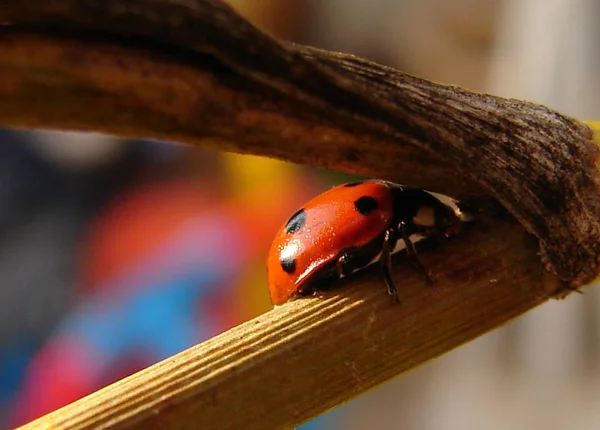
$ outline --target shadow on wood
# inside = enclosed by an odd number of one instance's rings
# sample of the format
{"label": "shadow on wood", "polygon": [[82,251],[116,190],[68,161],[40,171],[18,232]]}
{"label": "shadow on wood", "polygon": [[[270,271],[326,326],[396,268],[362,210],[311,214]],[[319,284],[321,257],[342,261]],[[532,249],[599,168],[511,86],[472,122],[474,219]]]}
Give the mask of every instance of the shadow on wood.
{"label": "shadow on wood", "polygon": [[[0,7],[0,124],[11,127],[68,129],[174,141],[217,150],[261,155],[395,181],[463,198],[476,212],[476,222],[463,236],[421,254],[438,282],[429,288],[421,277],[399,262],[394,274],[401,289],[402,306],[393,306],[376,271],[349,278],[324,298],[290,303],[108,387],[31,424],[24,428],[82,428],[111,427],[158,428],[286,428],[303,422],[403,372],[456,347],[547,300],[564,287],[576,288],[597,277],[600,239],[597,154],[591,129],[582,123],[535,104],[474,93],[422,80],[358,58],[275,41],[248,24],[219,1],[133,0],[112,3],[98,0],[6,0]],[[499,217],[495,200],[503,205],[507,214]]]}

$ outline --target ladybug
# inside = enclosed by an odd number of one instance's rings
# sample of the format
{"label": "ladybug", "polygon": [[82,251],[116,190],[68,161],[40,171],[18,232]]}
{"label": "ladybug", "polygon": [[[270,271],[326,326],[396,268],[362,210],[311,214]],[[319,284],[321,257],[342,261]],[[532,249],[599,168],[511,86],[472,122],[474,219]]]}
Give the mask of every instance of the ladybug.
{"label": "ladybug", "polygon": [[397,289],[391,276],[391,254],[405,248],[410,262],[431,281],[428,272],[418,259],[413,243],[424,238],[450,236],[458,233],[465,218],[452,199],[419,189],[406,187],[382,180],[369,180],[343,184],[321,194],[294,213],[277,234],[270,249],[267,260],[267,280],[272,304],[278,305],[295,298],[316,293],[327,288],[331,283],[379,260],[383,279],[395,302],[399,303]]}

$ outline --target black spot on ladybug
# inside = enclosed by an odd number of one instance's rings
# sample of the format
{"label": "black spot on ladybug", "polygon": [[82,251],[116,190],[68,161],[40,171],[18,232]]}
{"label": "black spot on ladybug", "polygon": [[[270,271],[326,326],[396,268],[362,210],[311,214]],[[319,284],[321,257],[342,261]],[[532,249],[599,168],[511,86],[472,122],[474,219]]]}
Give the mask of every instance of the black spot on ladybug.
{"label": "black spot on ladybug", "polygon": [[285,232],[289,234],[293,234],[297,232],[305,225],[306,221],[306,213],[304,209],[300,209],[295,213],[291,216],[285,227]]}
{"label": "black spot on ladybug", "polygon": [[355,209],[364,216],[368,215],[378,208],[378,201],[372,197],[368,196],[363,196],[354,202]]}
{"label": "black spot on ladybug", "polygon": [[354,187],[363,183],[363,181],[358,181],[356,182],[352,182],[344,184],[344,187]]}
{"label": "black spot on ladybug", "polygon": [[284,271],[289,274],[293,274],[296,270],[296,263],[295,259],[291,258],[281,258],[280,261],[281,266]]}

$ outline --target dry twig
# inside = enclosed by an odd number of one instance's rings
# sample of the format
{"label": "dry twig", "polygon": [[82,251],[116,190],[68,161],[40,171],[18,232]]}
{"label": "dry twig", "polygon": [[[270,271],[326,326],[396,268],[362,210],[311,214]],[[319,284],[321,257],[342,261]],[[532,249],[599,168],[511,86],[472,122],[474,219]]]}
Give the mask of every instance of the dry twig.
{"label": "dry twig", "polygon": [[[402,278],[403,307],[391,306],[374,272],[347,281],[348,288],[335,291],[325,300],[309,300],[287,305],[152,367],[31,424],[29,428],[53,425],[59,428],[126,426],[171,428],[283,428],[304,421],[400,373],[465,342],[552,297],[561,287],[576,288],[595,278],[599,271],[600,202],[592,131],[585,125],[539,105],[474,93],[421,80],[359,58],[278,42],[258,31],[217,0],[124,0],[116,3],[99,0],[5,0],[0,9],[0,123],[8,126],[101,131],[131,137],[152,137],[226,151],[257,154],[391,180],[463,197],[481,211],[474,226],[461,238],[423,256],[439,281],[434,289],[422,287],[422,279],[400,265],[394,276]],[[520,224],[499,213],[494,201],[500,202]],[[543,254],[544,271],[537,255],[538,244]]]}

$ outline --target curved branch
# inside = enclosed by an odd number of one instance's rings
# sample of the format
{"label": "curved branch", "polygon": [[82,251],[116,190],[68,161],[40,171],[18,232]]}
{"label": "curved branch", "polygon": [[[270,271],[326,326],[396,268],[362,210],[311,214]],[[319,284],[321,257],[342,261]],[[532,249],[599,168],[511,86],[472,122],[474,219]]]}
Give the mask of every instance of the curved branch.
{"label": "curved branch", "polygon": [[[12,96],[23,101],[21,90],[51,99],[56,111],[50,114],[36,103],[28,105],[26,126],[90,128],[90,118],[71,109],[95,107],[89,114],[97,115],[117,133],[138,134],[151,131],[158,137],[198,143],[219,149],[263,155],[393,180],[455,195],[479,189],[501,202],[527,230],[539,238],[544,261],[566,284],[576,287],[596,277],[600,260],[600,180],[594,164],[598,153],[588,126],[539,105],[469,92],[455,87],[434,84],[352,56],[281,43],[266,36],[219,1],[127,0],[116,3],[99,0],[10,0],[0,7],[0,19],[8,30],[25,30],[64,35],[65,40],[54,39],[54,48],[46,37],[27,39],[32,56],[12,66]],[[98,62],[106,68],[100,72],[85,50],[95,48]],[[16,47],[18,35],[5,34],[2,41]],[[46,47],[46,64],[32,54]],[[10,63],[16,53],[1,50],[5,63]],[[114,42],[110,45],[89,45],[92,39]],[[156,118],[163,121],[150,129],[145,126]],[[79,117],[78,125],[64,119]]]}
{"label": "curved branch", "polygon": [[[102,0],[5,0],[0,6],[0,121],[8,126],[98,131],[125,136],[164,139],[225,151],[256,154],[405,183],[464,198],[480,211],[470,232],[422,258],[440,280],[434,289],[424,289],[421,278],[400,265],[393,276],[403,277],[403,308],[392,307],[382,289],[374,272],[346,280],[347,288],[331,292],[332,299],[299,301],[272,312],[90,396],[31,425],[82,428],[102,425],[189,428],[217,422],[224,428],[278,427],[297,424],[398,374],[467,341],[550,298],[563,286],[578,287],[598,275],[600,237],[597,154],[589,127],[539,105],[473,93],[454,87],[434,84],[358,58],[275,41],[248,24],[218,0],[130,0],[107,2]],[[519,226],[487,210],[485,195],[497,200],[540,242],[546,266],[559,276],[542,270],[533,238]]]}

